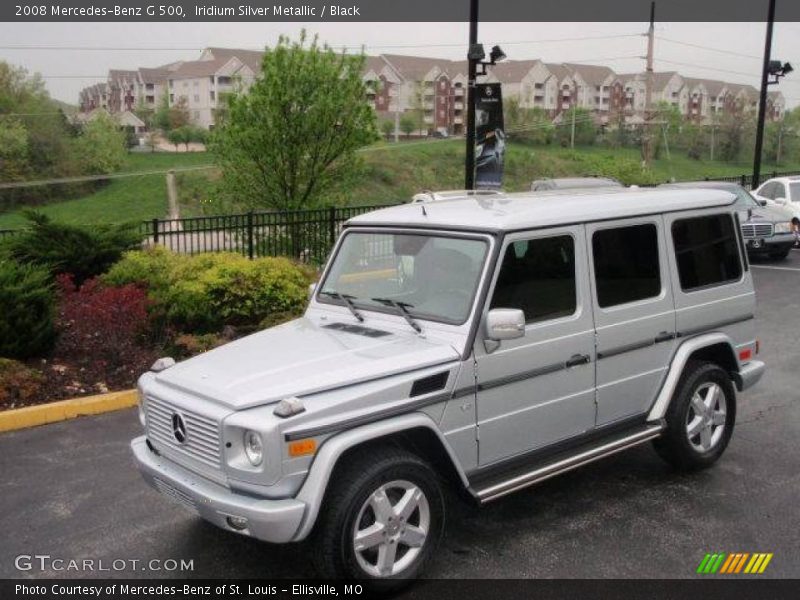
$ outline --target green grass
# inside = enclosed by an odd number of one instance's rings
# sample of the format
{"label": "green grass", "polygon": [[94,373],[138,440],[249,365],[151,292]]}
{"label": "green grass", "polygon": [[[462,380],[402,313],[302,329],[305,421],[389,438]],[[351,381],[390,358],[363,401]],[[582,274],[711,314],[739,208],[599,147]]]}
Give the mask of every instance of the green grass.
{"label": "green grass", "polygon": [[[167,213],[167,199],[165,175],[142,175],[111,180],[107,185],[84,197],[46,204],[35,208],[55,220],[78,224],[136,222],[156,217],[164,217]],[[159,153],[129,153],[120,172],[129,173],[204,165],[212,161],[207,153]],[[26,226],[22,209],[0,214],[0,229],[14,229]]]}
{"label": "green grass", "polygon": [[[626,184],[665,182],[673,178],[680,181],[749,173],[753,167],[750,162],[730,163],[690,159],[681,151],[674,152],[669,161],[663,155],[646,171],[641,168],[639,151],[635,148],[614,149],[598,147],[583,147],[572,150],[555,146],[530,146],[512,143],[508,146],[504,182],[506,191],[528,190],[531,180],[544,177],[604,175],[618,178]],[[349,205],[394,203],[407,200],[415,193],[425,189],[459,189],[463,187],[463,140],[442,140],[423,142],[413,141],[396,144],[381,142],[360,153],[364,162],[364,175],[349,195]],[[39,210],[55,219],[73,223],[117,223],[163,217],[167,214],[165,175],[143,175],[114,180],[98,191],[82,198],[48,204]],[[219,176],[216,171],[198,171],[178,175],[181,216],[218,213],[222,210],[209,201],[210,179]],[[121,172],[140,172],[211,164],[213,158],[207,153],[163,153],[129,154]],[[19,211],[0,214],[0,229],[11,229],[24,226],[26,222]],[[762,167],[763,172],[800,170],[800,161],[777,166],[767,164]]]}

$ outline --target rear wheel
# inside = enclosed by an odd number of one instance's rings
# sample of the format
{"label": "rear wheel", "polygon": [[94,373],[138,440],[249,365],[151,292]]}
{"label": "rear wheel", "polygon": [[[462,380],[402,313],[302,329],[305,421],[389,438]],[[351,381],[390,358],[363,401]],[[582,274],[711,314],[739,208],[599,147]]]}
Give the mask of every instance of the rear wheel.
{"label": "rear wheel", "polygon": [[400,449],[384,447],[374,449],[356,456],[337,471],[324,501],[324,510],[317,525],[313,542],[315,547],[317,568],[323,576],[363,580],[373,589],[384,591],[398,589],[420,574],[433,555],[444,530],[445,506],[443,491],[437,475],[428,464],[416,455]]}
{"label": "rear wheel", "polygon": [[685,370],[666,415],[667,428],[663,435],[654,442],[657,451],[664,459],[675,467],[684,470],[694,470],[709,467],[721,456],[727,446],[733,431],[736,409],[734,388],[727,372],[715,364],[706,362],[689,362]]}

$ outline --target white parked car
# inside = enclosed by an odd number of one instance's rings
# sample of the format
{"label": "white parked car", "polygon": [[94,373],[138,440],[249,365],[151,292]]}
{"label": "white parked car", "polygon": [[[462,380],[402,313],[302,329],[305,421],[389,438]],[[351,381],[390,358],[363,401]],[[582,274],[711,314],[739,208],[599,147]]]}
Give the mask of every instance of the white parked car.
{"label": "white parked car", "polygon": [[800,236],[800,176],[789,176],[769,179],[756,189],[753,194],[759,200],[765,200],[769,204],[773,203],[783,207],[791,213],[795,234],[796,236]]}

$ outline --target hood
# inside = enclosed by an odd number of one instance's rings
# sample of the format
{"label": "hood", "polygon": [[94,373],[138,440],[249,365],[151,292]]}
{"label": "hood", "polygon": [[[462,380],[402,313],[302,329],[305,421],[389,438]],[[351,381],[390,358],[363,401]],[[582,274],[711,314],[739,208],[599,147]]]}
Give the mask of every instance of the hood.
{"label": "hood", "polygon": [[333,321],[316,322],[305,317],[249,336],[180,363],[158,374],[154,379],[159,383],[190,394],[200,396],[234,409],[241,409],[278,401],[287,397],[304,395],[457,360],[460,356],[450,344],[431,341],[409,332],[403,334]]}
{"label": "hood", "polygon": [[774,223],[781,222],[786,222],[791,220],[792,216],[791,212],[780,206],[776,205],[772,206],[768,205],[753,209],[751,221],[758,221]]}

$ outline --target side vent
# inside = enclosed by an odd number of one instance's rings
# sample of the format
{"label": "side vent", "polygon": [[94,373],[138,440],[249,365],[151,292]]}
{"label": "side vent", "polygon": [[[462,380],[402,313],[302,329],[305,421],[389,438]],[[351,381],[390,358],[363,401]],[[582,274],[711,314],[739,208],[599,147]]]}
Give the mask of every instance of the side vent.
{"label": "side vent", "polygon": [[410,397],[414,397],[438,391],[444,389],[449,375],[449,371],[444,371],[444,372],[432,375],[415,381],[412,386],[410,394]]}

